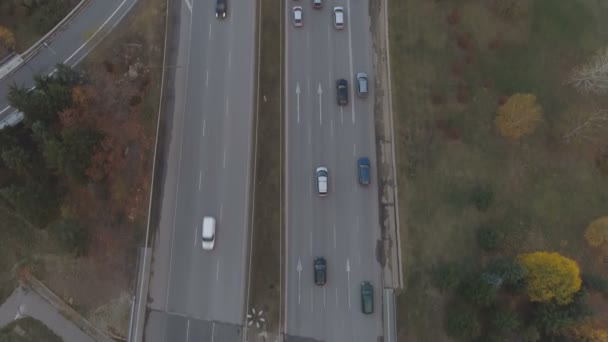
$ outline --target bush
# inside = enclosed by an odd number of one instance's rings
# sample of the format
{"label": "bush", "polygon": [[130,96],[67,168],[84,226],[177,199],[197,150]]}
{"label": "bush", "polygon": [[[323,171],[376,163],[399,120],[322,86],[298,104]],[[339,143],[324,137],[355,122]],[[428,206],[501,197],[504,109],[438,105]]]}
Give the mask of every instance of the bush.
{"label": "bush", "polygon": [[485,226],[483,226],[478,229],[477,234],[477,240],[479,247],[486,251],[494,251],[502,246],[504,238],[504,233],[500,230],[496,228]]}
{"label": "bush", "polygon": [[460,273],[461,268],[456,264],[450,263],[448,264],[443,264],[438,266],[433,270],[431,274],[432,280],[432,284],[436,287],[443,292],[450,290],[458,286],[460,282]]}
{"label": "bush", "polygon": [[450,336],[457,339],[468,341],[478,337],[480,335],[481,327],[474,311],[467,308],[450,306],[446,314],[447,315],[446,324],[446,333]]}
{"label": "bush", "polygon": [[58,240],[62,242],[67,250],[74,253],[78,256],[83,256],[87,254],[88,246],[89,232],[76,221],[72,219],[63,219],[52,225],[51,230],[52,233],[57,236]]}
{"label": "bush", "polygon": [[491,313],[490,321],[492,326],[496,332],[500,332],[502,334],[510,333],[516,331],[521,326],[521,322],[519,318],[515,312],[507,310],[506,308],[498,307]]}
{"label": "bush", "polygon": [[583,289],[574,296],[572,303],[565,305],[560,305],[555,302],[541,303],[535,306],[532,313],[534,322],[542,331],[545,335],[557,335],[576,324],[591,316],[593,312],[586,302],[586,293]]}
{"label": "bush", "polygon": [[523,290],[525,287],[525,279],[527,272],[525,268],[521,264],[515,260],[509,260],[506,259],[502,260],[498,260],[492,263],[488,268],[486,272],[498,276],[501,280],[500,285],[510,290],[517,291]]}
{"label": "bush", "polygon": [[491,206],[494,200],[494,194],[492,189],[489,186],[477,185],[471,190],[470,199],[471,203],[474,204],[477,209],[484,212]]}
{"label": "bush", "polygon": [[608,279],[605,278],[599,275],[593,274],[582,274],[582,280],[583,284],[586,288],[600,292],[605,295],[608,295]]}
{"label": "bush", "polygon": [[465,281],[460,284],[460,292],[463,298],[478,306],[487,307],[494,303],[496,295],[496,283],[482,275],[471,276]]}

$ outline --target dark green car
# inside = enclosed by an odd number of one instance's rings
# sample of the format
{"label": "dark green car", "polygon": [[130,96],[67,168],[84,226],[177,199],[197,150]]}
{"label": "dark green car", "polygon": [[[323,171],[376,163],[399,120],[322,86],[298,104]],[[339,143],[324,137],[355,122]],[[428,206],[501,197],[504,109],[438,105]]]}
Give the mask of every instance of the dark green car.
{"label": "dark green car", "polygon": [[361,296],[362,312],[365,314],[372,314],[373,312],[373,287],[370,282],[362,282],[361,285]]}

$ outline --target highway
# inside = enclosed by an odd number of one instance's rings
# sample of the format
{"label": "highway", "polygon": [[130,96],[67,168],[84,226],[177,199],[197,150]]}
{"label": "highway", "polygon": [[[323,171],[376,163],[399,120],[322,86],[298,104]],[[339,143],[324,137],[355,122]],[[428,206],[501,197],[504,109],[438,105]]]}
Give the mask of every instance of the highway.
{"label": "highway", "polygon": [[14,83],[21,86],[30,87],[34,84],[33,79],[34,75],[39,74],[45,75],[51,73],[54,69],[56,64],[61,63],[73,66],[79,63],[121,20],[138,0],[90,0],[65,26],[53,35],[51,39],[40,46],[40,51],[20,67],[0,80],[0,121],[15,110],[9,106],[7,96],[10,85]]}
{"label": "highway", "polygon": [[[224,20],[215,19],[214,0],[172,2],[171,6],[179,6],[173,35],[168,36],[170,56],[166,64],[176,66],[168,81],[170,107],[167,113],[170,129],[168,149],[164,158],[159,230],[155,232],[148,299],[148,313],[144,331],[144,341],[218,341],[235,342],[241,340],[245,306],[246,272],[249,256],[249,198],[253,105],[255,25],[256,2],[229,2],[228,15]],[[216,243],[214,251],[204,251],[201,247],[201,227],[203,216],[214,216],[217,221]]]}
{"label": "highway", "polygon": [[[374,102],[373,83],[372,47],[368,1],[352,0],[323,0],[323,9],[313,9],[310,1],[287,0],[286,5],[286,145],[287,222],[286,253],[286,302],[284,326],[288,341],[368,342],[377,341],[382,334],[382,297],[381,268],[376,259],[376,248],[380,237],[373,108]],[[370,315],[363,314],[361,308],[360,283],[368,280],[374,285],[374,312]],[[316,255],[325,257],[329,265],[326,286],[316,286],[313,282],[313,259]],[[372,167],[372,182],[366,188],[358,184],[356,160],[362,156],[370,157]],[[329,193],[327,197],[319,197],[316,193],[314,171],[317,166],[329,167]],[[356,72],[365,72],[369,75],[370,93],[366,99],[357,98],[354,80]],[[349,104],[341,107],[336,104],[336,79],[347,78],[349,87]],[[345,27],[342,31],[333,28],[333,6],[344,6],[346,21]],[[292,9],[295,5],[303,6],[303,27],[293,27]]]}

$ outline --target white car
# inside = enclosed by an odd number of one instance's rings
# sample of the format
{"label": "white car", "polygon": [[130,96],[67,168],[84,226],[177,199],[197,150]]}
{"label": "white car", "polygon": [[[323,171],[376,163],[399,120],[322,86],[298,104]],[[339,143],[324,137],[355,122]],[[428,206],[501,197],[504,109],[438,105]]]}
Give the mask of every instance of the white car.
{"label": "white car", "polygon": [[344,8],[342,7],[334,7],[333,11],[334,15],[334,27],[339,30],[343,29],[345,20],[344,13]]}
{"label": "white car", "polygon": [[301,27],[303,24],[303,20],[302,7],[300,6],[295,6],[293,9],[293,22],[294,26],[299,27]]}
{"label": "white car", "polygon": [[215,218],[208,216],[203,217],[202,230],[202,250],[214,250],[215,241],[216,227],[216,222]]}
{"label": "white car", "polygon": [[320,197],[321,196],[326,196],[328,192],[328,171],[327,167],[317,167],[316,171],[317,191]]}
{"label": "white car", "polygon": [[313,0],[313,8],[318,8],[316,9],[322,8],[322,0]]}

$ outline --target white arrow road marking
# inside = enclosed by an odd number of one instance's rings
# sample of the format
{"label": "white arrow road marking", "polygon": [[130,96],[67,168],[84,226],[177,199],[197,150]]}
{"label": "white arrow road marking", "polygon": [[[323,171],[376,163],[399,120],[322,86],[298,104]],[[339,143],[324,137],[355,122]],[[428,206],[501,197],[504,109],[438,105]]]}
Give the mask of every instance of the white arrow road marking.
{"label": "white arrow road marking", "polygon": [[300,121],[300,92],[301,94],[299,82],[297,82],[296,89],[296,96],[297,102],[296,100],[297,106],[297,122],[299,125]]}
{"label": "white arrow road marking", "polygon": [[302,303],[301,302],[301,276],[302,266],[301,261],[302,260],[298,259],[297,269],[298,275],[298,304]]}
{"label": "white arrow road marking", "polygon": [[351,298],[350,279],[350,273],[351,269],[350,266],[349,259],[347,259],[346,267],[347,275],[348,294],[348,300],[349,310],[351,307]]}
{"label": "white arrow road marking", "polygon": [[319,83],[317,93],[318,93],[319,101],[319,118],[320,126],[322,123],[322,95],[323,91],[321,85],[321,83]]}

